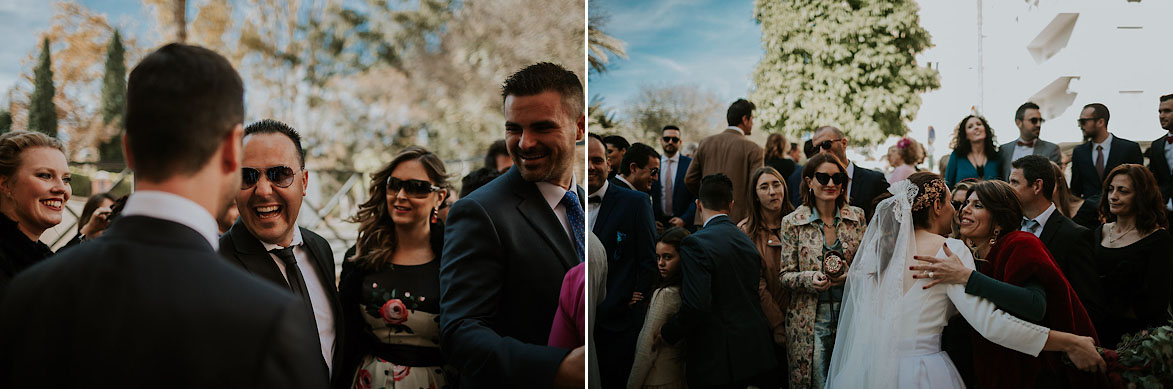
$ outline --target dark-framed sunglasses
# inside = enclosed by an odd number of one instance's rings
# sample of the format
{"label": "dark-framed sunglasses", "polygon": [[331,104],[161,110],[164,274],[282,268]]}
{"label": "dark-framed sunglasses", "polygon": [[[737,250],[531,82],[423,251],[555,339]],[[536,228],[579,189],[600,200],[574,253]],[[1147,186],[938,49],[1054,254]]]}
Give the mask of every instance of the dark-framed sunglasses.
{"label": "dark-framed sunglasses", "polygon": [[1045,119],[1041,118],[1031,118],[1027,120],[1032,124],[1038,125],[1039,124],[1045,123]]}
{"label": "dark-framed sunglasses", "polygon": [[265,168],[263,171],[257,168],[243,167],[242,170],[241,189],[246,190],[255,186],[259,181],[262,175],[270,181],[274,186],[281,188],[287,188],[292,184],[297,173],[301,169],[295,170],[287,166],[282,165]]}
{"label": "dark-framed sunglasses", "polygon": [[658,168],[652,168],[649,174],[652,176],[658,176],[660,169]]}
{"label": "dark-framed sunglasses", "polygon": [[1099,119],[1098,117],[1093,117],[1091,118],[1081,118],[1077,119],[1078,124],[1081,126],[1085,124],[1085,122],[1089,121],[1093,121]]}
{"label": "dark-framed sunglasses", "polygon": [[843,138],[832,140],[827,140],[819,143],[816,147],[816,150],[821,149],[825,150],[829,150],[831,149],[834,142],[838,142],[843,140]]}
{"label": "dark-framed sunglasses", "polygon": [[441,190],[442,188],[426,181],[413,179],[403,180],[393,177],[389,177],[386,183],[386,189],[393,194],[403,190],[407,196],[417,198],[423,198],[434,192]]}
{"label": "dark-framed sunglasses", "polygon": [[682,140],[678,137],[673,137],[666,136],[662,137],[663,142],[668,143],[678,143]]}
{"label": "dark-framed sunglasses", "polygon": [[821,172],[816,172],[813,177],[822,185],[826,185],[830,182],[833,181],[835,185],[841,185],[846,184],[849,178],[847,174],[842,172],[833,174],[829,174]]}

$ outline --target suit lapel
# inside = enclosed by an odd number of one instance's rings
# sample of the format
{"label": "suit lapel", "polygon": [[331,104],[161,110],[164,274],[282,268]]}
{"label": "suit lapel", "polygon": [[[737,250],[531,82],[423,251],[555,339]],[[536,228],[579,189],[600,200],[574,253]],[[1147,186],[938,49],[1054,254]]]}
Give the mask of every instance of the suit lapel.
{"label": "suit lapel", "polygon": [[592,232],[601,239],[606,239],[600,232],[606,229],[611,220],[611,215],[615,208],[618,200],[614,194],[620,188],[613,186],[609,186],[603,197],[603,201],[600,207]]}
{"label": "suit lapel", "polygon": [[234,256],[246,270],[255,275],[271,281],[288,288],[289,284],[272,258],[261,243],[247,229],[239,219],[228,232],[233,243]]}
{"label": "suit lapel", "polygon": [[1170,164],[1165,155],[1165,150],[1167,143],[1164,136],[1152,142],[1151,148],[1154,152],[1150,157],[1150,163],[1161,169],[1158,171],[1167,175],[1170,173]]}
{"label": "suit lapel", "polygon": [[335,278],[334,273],[333,259],[329,254],[327,248],[322,246],[316,239],[309,239],[310,234],[306,229],[299,227],[301,229],[305,251],[309,254],[324,286],[329,290],[335,287],[333,282]]}
{"label": "suit lapel", "polygon": [[1047,222],[1043,227],[1039,237],[1044,245],[1050,245],[1051,241],[1062,227],[1063,220],[1066,217],[1056,210],[1052,212],[1052,213]]}
{"label": "suit lapel", "polygon": [[509,173],[510,185],[520,202],[515,206],[519,213],[555,251],[565,268],[569,269],[581,262],[575,254],[574,244],[566,233],[561,223],[534,183],[525,181],[521,177],[519,171],[515,168]]}
{"label": "suit lapel", "polygon": [[1121,162],[1119,162],[1123,157],[1124,147],[1123,142],[1120,138],[1113,136],[1111,144],[1111,149],[1109,153],[1106,157],[1105,170],[1105,176],[1116,166]]}

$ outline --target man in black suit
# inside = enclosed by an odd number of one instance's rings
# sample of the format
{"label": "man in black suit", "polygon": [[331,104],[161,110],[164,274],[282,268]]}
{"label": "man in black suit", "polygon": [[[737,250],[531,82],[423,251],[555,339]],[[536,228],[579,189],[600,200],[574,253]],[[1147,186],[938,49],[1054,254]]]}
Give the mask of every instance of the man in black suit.
{"label": "man in black suit", "polygon": [[216,216],[222,215],[240,187],[243,81],[225,58],[205,48],[170,43],[145,57],[129,75],[123,145],[128,165],[135,170],[135,188],[120,216],[101,237],[57,255],[15,278],[0,306],[0,387],[22,388],[77,381],[94,387],[258,388],[324,388],[328,383],[313,331],[301,302],[287,291],[256,279],[220,259],[215,250],[218,245]]}
{"label": "man in black suit", "polygon": [[301,145],[301,137],[294,129],[283,123],[267,119],[246,126],[243,140],[242,185],[236,196],[236,204],[241,218],[220,238],[220,254],[231,263],[243,268],[253,275],[290,291],[302,301],[311,315],[307,317],[317,330],[324,368],[335,382],[341,379],[349,380],[353,373],[340,368],[342,324],[332,252],[327,241],[319,235],[296,224],[308,183],[308,172],[304,166],[305,152]]}
{"label": "man in black suit", "polygon": [[[874,199],[880,195],[886,193],[889,185],[883,174],[879,172],[854,165],[846,156],[846,147],[848,143],[848,138],[841,130],[833,126],[823,126],[816,130],[812,138],[812,143],[816,152],[829,153],[838,158],[844,165],[849,176],[848,189],[849,204],[865,210],[867,219],[870,220],[871,214],[874,209],[872,205]],[[790,187],[790,190],[797,191],[798,186]]]}
{"label": "man in black suit", "polygon": [[[590,134],[588,141],[588,177],[590,226],[593,233],[604,245],[608,267],[605,298],[597,308],[598,315],[593,336],[597,346],[603,387],[624,387],[634,361],[635,344],[643,321],[644,304],[632,303],[649,295],[657,271],[655,247],[656,235],[651,206],[645,193],[630,190],[607,182],[606,175],[609,170],[602,141],[596,134]],[[640,152],[633,144],[628,153],[629,157]]]}
{"label": "man in black suit", "polygon": [[660,160],[660,170],[659,179],[653,181],[651,192],[653,204],[653,211],[657,222],[664,228],[692,226],[695,215],[695,197],[687,188],[684,182],[684,178],[692,159],[679,153],[679,146],[682,142],[681,130],[676,126],[670,125],[663,128],[661,142],[663,153]]}
{"label": "man in black suit", "polygon": [[1155,176],[1163,197],[1167,211],[1173,212],[1173,173],[1170,172],[1173,165],[1173,94],[1168,94],[1160,97],[1158,113],[1160,125],[1167,133],[1152,142],[1149,149],[1144,154],[1149,160],[1149,168]]}
{"label": "man in black suit", "polygon": [[565,273],[583,260],[586,235],[582,188],[574,184],[573,173],[575,143],[584,138],[586,125],[583,89],[577,75],[553,63],[539,63],[525,68],[509,77],[503,87],[506,142],[515,166],[505,174],[455,203],[449,213],[440,272],[441,300],[441,347],[446,357],[462,374],[461,386],[530,388],[584,386],[584,347],[569,350],[546,346]]}
{"label": "man in black suit", "polygon": [[1074,148],[1071,163],[1072,169],[1070,186],[1071,192],[1085,199],[1098,199],[1101,194],[1103,180],[1106,175],[1119,165],[1128,163],[1143,164],[1143,157],[1139,145],[1135,142],[1114,136],[1107,129],[1110,114],[1105,104],[1093,103],[1084,107],[1078,120],[1086,142]]}
{"label": "man in black suit", "polygon": [[635,143],[629,147],[622,160],[618,175],[610,179],[611,184],[645,194],[651,202],[650,194],[654,183],[659,179],[660,161],[660,155],[650,146],[640,143]]}
{"label": "man in black suit", "polygon": [[675,344],[681,340],[687,340],[686,370],[689,388],[715,387],[744,387],[770,379],[766,375],[776,367],[772,335],[761,308],[758,287],[760,271],[760,255],[750,238],[739,230],[727,214],[733,200],[733,182],[722,173],[703,177],[698,195],[698,210],[704,221],[702,228],[682,240],[679,249],[683,274],[682,289],[682,304],[680,310],[661,327],[655,341]]}
{"label": "man in black suit", "polygon": [[1105,309],[1104,296],[1093,257],[1093,245],[1094,239],[1090,230],[1077,224],[1057,210],[1052,200],[1052,195],[1055,185],[1055,179],[1050,159],[1041,155],[1029,155],[1012,162],[1012,169],[1008,179],[1009,184],[1013,187],[1021,203],[1024,216],[1021,230],[1037,235],[1046,247],[1080,299],[1094,323],[1100,318]]}

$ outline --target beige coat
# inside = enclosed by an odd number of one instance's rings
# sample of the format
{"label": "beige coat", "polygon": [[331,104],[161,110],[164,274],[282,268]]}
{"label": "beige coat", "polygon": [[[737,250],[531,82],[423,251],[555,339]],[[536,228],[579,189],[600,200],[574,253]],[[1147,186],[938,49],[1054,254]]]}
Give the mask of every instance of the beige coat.
{"label": "beige coat", "polygon": [[[762,147],[748,139],[737,130],[727,129],[722,132],[702,139],[694,155],[693,160],[685,175],[685,185],[693,193],[698,195],[701,179],[705,176],[717,173],[722,173],[729,177],[733,184],[734,201],[728,217],[732,220],[743,220],[748,214],[749,194],[754,193],[748,189],[753,185],[748,181],[754,169],[763,166],[764,152]],[[699,225],[704,223],[698,211],[694,223]]]}

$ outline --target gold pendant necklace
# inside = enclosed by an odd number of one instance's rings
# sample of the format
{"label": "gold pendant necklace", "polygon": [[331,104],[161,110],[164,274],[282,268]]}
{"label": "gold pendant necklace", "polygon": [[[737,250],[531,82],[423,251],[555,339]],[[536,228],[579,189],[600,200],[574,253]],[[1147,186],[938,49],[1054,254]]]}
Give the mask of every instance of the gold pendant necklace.
{"label": "gold pendant necklace", "polygon": [[[1109,235],[1109,244],[1113,244],[1121,239],[1131,232],[1135,230],[1135,225],[1134,227],[1127,230],[1125,230],[1125,232],[1120,234],[1115,238]],[[1117,226],[1113,224],[1112,231],[1113,232],[1117,232],[1115,231],[1117,227]]]}

